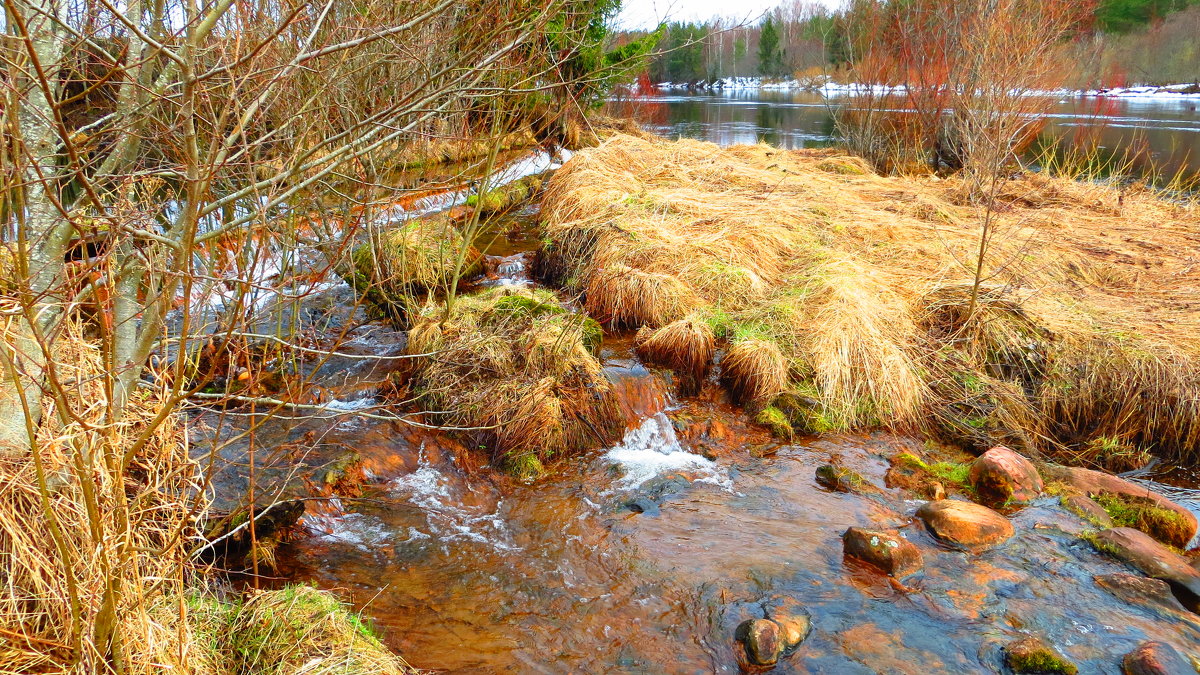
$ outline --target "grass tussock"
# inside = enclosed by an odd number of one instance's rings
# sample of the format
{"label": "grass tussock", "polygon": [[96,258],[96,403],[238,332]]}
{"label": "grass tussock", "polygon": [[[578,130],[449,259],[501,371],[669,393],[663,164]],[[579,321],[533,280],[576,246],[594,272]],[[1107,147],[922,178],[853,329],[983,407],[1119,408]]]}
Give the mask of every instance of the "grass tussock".
{"label": "grass tussock", "polygon": [[348,265],[343,268],[342,276],[383,313],[404,322],[415,304],[414,298],[425,294],[443,292],[456,278],[466,278],[479,273],[482,268],[482,255],[472,246],[467,245],[456,224],[447,216],[435,216],[411,220],[399,226],[375,234],[372,241],[360,245],[352,251]]}
{"label": "grass tussock", "polygon": [[444,307],[435,307],[416,321],[409,337],[408,352],[424,355],[416,359],[411,385],[434,424],[468,429],[492,450],[495,457],[521,476],[539,473],[543,461],[592,447],[611,445],[619,439],[625,425],[616,397],[594,353],[599,344],[600,328],[590,317],[565,310],[553,293],[542,290],[495,289],[456,300],[449,318],[444,316]]}
{"label": "grass tussock", "polygon": [[637,332],[634,345],[638,356],[645,362],[663,365],[675,371],[681,377],[680,388],[684,395],[693,395],[698,392],[712,361],[715,351],[715,335],[710,325],[696,318],[689,318],[675,321],[657,329],[645,325]]}
{"label": "grass tussock", "polygon": [[982,449],[1000,443],[1031,453],[1050,452],[1087,461],[1134,461],[1148,452],[1172,459],[1193,459],[1200,447],[1200,305],[1200,275],[1190,254],[1200,240],[1200,207],[1138,187],[1122,187],[1043,174],[1022,175],[1006,183],[997,201],[995,229],[981,287],[972,307],[973,264],[983,213],[959,178],[880,177],[859,160],[828,150],[783,151],[763,145],[726,148],[690,140],[672,142],[615,135],[597,148],[584,150],[555,175],[545,190],[542,213],[546,244],[537,268],[543,278],[581,294],[588,312],[609,324],[657,329],[690,316],[704,316],[727,353],[721,363],[724,381],[741,401],[780,409],[798,428],[834,430],[868,426],[920,428],[963,445]]}

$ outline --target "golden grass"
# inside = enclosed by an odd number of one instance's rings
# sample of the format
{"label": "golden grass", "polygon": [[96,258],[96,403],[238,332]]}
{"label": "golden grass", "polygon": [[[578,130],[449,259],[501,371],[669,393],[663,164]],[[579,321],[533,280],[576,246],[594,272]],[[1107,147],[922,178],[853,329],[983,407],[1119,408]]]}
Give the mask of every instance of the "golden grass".
{"label": "golden grass", "polygon": [[[70,319],[54,344],[51,364],[61,396],[44,395],[34,450],[0,457],[0,674],[44,673],[149,675],[170,672],[221,675],[326,673],[347,675],[402,672],[403,662],[376,643],[343,636],[359,626],[327,593],[320,596],[328,614],[310,613],[293,622],[307,626],[298,643],[272,638],[267,669],[242,664],[245,653],[234,648],[256,639],[244,627],[257,624],[262,614],[282,615],[278,603],[257,614],[239,615],[240,606],[215,599],[206,589],[192,558],[206,509],[201,467],[188,454],[182,416],[173,413],[159,419],[167,392],[143,387],[134,393],[119,423],[106,421],[105,366],[97,343],[84,338],[82,323]],[[274,601],[255,598],[246,607],[252,610]],[[125,457],[138,438],[146,439],[140,449]],[[10,341],[8,328],[0,324],[0,338]]]}
{"label": "golden grass", "polygon": [[349,263],[339,267],[339,273],[372,303],[386,314],[405,323],[416,296],[443,291],[458,277],[469,277],[478,273],[482,265],[482,257],[478,250],[464,242],[464,237],[450,217],[443,215],[415,219],[374,235],[373,241],[359,245],[351,253]]}
{"label": "golden grass", "polygon": [[[537,268],[544,278],[581,294],[588,312],[611,325],[658,328],[691,315],[704,315],[731,352],[721,364],[736,397],[762,405],[770,392],[793,392],[814,401],[823,426],[834,429],[876,425],[958,431],[972,446],[1000,439],[1033,451],[1073,452],[1099,438],[1115,438],[1170,457],[1192,457],[1200,447],[1200,286],[1200,208],[1140,187],[1119,187],[1033,173],[1008,181],[997,202],[996,229],[975,314],[967,318],[982,212],[958,178],[879,176],[860,160],[832,150],[784,151],[763,145],[722,148],[707,143],[614,136],[598,147],[582,151],[549,181],[541,215],[548,243]],[[786,367],[781,386],[777,359],[762,359],[773,344]]]}
{"label": "golden grass", "polygon": [[428,423],[468,429],[490,447],[495,457],[521,473],[534,463],[593,447],[609,445],[619,439],[625,425],[617,400],[592,350],[598,345],[600,327],[588,317],[566,311],[551,291],[495,289],[457,299],[450,318],[444,321],[444,307],[434,307],[417,319],[409,336],[408,353],[424,355],[415,360],[411,386],[429,415]]}
{"label": "golden grass", "polygon": [[711,326],[696,317],[675,321],[657,329],[644,326],[637,332],[634,345],[637,354],[644,362],[662,365],[674,370],[681,378],[680,388],[684,395],[693,395],[699,391],[714,356],[716,340]]}

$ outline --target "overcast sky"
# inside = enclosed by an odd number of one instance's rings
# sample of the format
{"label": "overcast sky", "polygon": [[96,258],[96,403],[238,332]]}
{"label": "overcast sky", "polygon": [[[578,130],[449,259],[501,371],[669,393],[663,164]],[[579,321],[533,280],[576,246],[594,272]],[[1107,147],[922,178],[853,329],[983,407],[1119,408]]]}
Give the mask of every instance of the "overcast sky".
{"label": "overcast sky", "polygon": [[[781,0],[624,0],[622,10],[618,18],[618,25],[625,29],[652,28],[665,19],[684,21],[694,20],[701,21],[717,16],[729,16],[754,21],[767,10],[781,3]],[[818,0],[831,7],[840,4],[840,0]]]}

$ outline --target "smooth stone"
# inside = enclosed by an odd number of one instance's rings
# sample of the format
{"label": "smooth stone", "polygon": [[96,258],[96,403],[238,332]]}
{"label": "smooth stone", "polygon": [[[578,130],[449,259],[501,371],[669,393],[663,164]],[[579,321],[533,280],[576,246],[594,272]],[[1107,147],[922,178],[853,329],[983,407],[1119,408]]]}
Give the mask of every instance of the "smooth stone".
{"label": "smooth stone", "polygon": [[786,596],[776,596],[765,604],[766,617],[777,624],[780,629],[785,651],[793,649],[799,645],[808,635],[811,630],[811,619],[799,601]]}
{"label": "smooth stone", "polygon": [[1164,581],[1170,584],[1175,595],[1185,607],[1194,611],[1200,604],[1200,573],[1184,558],[1145,533],[1132,528],[1120,527],[1096,533],[1095,539],[1101,549],[1127,562],[1147,576]]}
{"label": "smooth stone", "polygon": [[1114,526],[1112,518],[1103,507],[1090,497],[1083,495],[1075,495],[1065,499],[1063,505],[1068,510],[1092,524],[1106,529]]}
{"label": "smooth stone", "polygon": [[945,542],[970,549],[981,549],[990,547],[1005,541],[1014,534],[1014,528],[1007,518],[988,507],[970,502],[947,500],[928,502],[918,509],[917,514],[936,537]]}
{"label": "smooth stone", "polygon": [[1124,603],[1146,609],[1166,619],[1184,622],[1200,628],[1200,617],[1189,612],[1174,595],[1169,584],[1163,580],[1121,573],[1094,576],[1094,583]]}
{"label": "smooth stone", "polygon": [[866,483],[865,479],[851,469],[832,465],[822,465],[816,469],[816,482],[823,487],[832,491],[847,493],[858,492]]}
{"label": "smooth stone", "polygon": [[844,554],[868,563],[897,579],[918,572],[923,566],[923,557],[919,549],[911,542],[904,538],[896,531],[885,531],[851,527],[843,535]]}
{"label": "smooth stone", "polygon": [[750,619],[740,625],[737,632],[737,636],[744,646],[748,660],[754,665],[767,666],[776,664],[785,647],[783,632],[778,624],[773,621],[765,619]]}
{"label": "smooth stone", "polygon": [[1196,669],[1173,647],[1165,642],[1153,641],[1143,642],[1137,649],[1123,657],[1122,672],[1126,675],[1196,675]]}
{"label": "smooth stone", "polygon": [[969,471],[969,480],[978,495],[991,505],[1001,505],[1009,502],[1026,503],[1040,496],[1043,490],[1043,481],[1035,466],[1026,458],[1006,447],[998,446],[989,450],[974,460]]}

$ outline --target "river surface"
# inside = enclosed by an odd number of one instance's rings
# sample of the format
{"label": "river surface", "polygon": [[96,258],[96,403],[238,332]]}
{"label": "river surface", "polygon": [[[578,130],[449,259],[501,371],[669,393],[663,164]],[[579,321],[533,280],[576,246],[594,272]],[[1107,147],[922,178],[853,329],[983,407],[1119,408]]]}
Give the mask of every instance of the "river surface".
{"label": "river surface", "polygon": [[[719,385],[711,381],[697,398],[679,399],[668,376],[650,371],[636,359],[630,334],[607,335],[601,358],[622,402],[628,430],[622,443],[550,466],[550,476],[527,485],[493,471],[460,439],[399,422],[352,415],[355,410],[375,411],[385,379],[399,364],[382,358],[401,352],[405,336],[349,308],[349,289],[341,284],[314,301],[303,315],[326,332],[346,331],[340,354],[312,372],[326,407],[272,419],[246,438],[237,436],[246,420],[221,410],[201,415],[196,426],[228,439],[225,494],[245,492],[247,464],[256,468],[256,481],[283,483],[282,496],[316,492],[293,538],[277,550],[278,569],[262,582],[305,581],[333,590],[377,625],[386,643],[419,668],[451,673],[738,673],[740,655],[732,635],[743,619],[763,617],[763,605],[786,599],[799,603],[812,618],[813,634],[775,669],[775,673],[1004,673],[1002,645],[1031,633],[1057,646],[1087,673],[1119,673],[1121,657],[1146,639],[1166,640],[1185,651],[1200,652],[1200,618],[1176,608],[1122,602],[1095,582],[1096,575],[1130,573],[1132,569],[1098,554],[1078,537],[1085,525],[1048,496],[1011,515],[1017,535],[982,555],[948,549],[929,535],[911,516],[919,505],[885,483],[888,458],[901,451],[923,452],[920,440],[883,433],[814,437],[781,444],[726,401]],[[831,128],[822,108],[787,95],[771,103],[744,97],[663,96],[672,113],[664,132],[731,143],[763,140],[792,148],[827,139]],[[482,239],[489,274],[476,285],[532,286],[532,253],[539,244],[532,208],[494,222]],[[841,534],[849,527],[899,528],[925,554],[925,569],[899,582],[842,557]],[[817,485],[815,469],[834,460],[856,470],[873,486],[863,495],[832,492]],[[354,481],[331,481],[322,471],[347,464],[354,462]]]}
{"label": "river surface", "polygon": [[[763,142],[789,149],[831,144],[837,135],[830,106],[845,104],[852,99],[827,99],[814,93],[770,91],[737,90],[720,93],[692,94],[681,92],[664,92],[639,100],[653,120],[649,125],[654,131],[672,138],[696,138],[724,145]],[[1046,135],[1080,145],[1097,141],[1100,148],[1117,154],[1128,150],[1136,170],[1144,171],[1151,167],[1169,177],[1180,171],[1200,173],[1200,101],[1147,98],[1091,98],[1064,98],[1055,103],[1047,116]]]}

